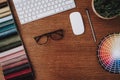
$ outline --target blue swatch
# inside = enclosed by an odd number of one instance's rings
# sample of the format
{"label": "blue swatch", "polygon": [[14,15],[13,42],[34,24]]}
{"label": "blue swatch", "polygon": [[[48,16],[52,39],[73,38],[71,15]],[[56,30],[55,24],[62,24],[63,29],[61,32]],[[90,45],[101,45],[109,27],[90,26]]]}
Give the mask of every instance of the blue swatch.
{"label": "blue swatch", "polygon": [[2,18],[0,18],[0,23],[2,23],[10,20],[13,19],[12,15]]}
{"label": "blue swatch", "polygon": [[17,34],[17,32],[16,28],[13,28],[13,29],[6,31],[2,33],[0,33],[0,39],[3,39],[10,36]]}
{"label": "blue swatch", "polygon": [[1,28],[8,25],[13,24],[14,24],[14,20],[13,19],[2,23],[0,23],[0,28]]}
{"label": "blue swatch", "polygon": [[4,27],[0,28],[0,33],[7,31],[11,29],[16,28],[15,25],[16,24],[10,24],[12,25],[8,25]]}

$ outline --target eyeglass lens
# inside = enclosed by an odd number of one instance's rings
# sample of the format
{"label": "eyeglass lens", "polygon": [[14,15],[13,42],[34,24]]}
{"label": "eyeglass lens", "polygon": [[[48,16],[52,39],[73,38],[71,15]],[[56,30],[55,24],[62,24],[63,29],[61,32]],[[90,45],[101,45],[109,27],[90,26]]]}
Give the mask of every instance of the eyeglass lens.
{"label": "eyeglass lens", "polygon": [[43,44],[47,43],[48,39],[49,36],[52,40],[59,40],[63,38],[64,37],[63,32],[63,30],[61,29],[59,30],[45,34],[42,35],[34,38],[38,44],[42,45]]}
{"label": "eyeglass lens", "polygon": [[54,40],[59,40],[63,38],[64,36],[63,35],[63,31],[61,29],[60,31],[56,31],[56,32],[51,34],[50,37]]}
{"label": "eyeglass lens", "polygon": [[41,45],[47,43],[48,39],[48,36],[39,36],[41,37],[36,37],[35,39],[37,43]]}

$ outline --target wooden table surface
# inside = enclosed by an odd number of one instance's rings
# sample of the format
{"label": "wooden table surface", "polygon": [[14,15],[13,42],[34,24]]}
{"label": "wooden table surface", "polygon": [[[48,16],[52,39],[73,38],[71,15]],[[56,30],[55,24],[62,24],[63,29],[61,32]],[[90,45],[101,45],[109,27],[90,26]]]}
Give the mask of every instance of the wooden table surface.
{"label": "wooden table surface", "polygon": [[[113,74],[106,71],[102,68],[98,61],[96,50],[97,50],[97,47],[102,38],[110,33],[119,32],[120,32],[120,17],[117,18],[113,20],[103,20],[97,17],[92,10],[91,5],[91,1],[93,0],[75,0],[77,8],[58,14],[39,20],[23,25],[20,25],[18,18],[16,15],[16,12],[14,11],[16,22],[17,20],[19,30],[26,47],[29,56],[32,62],[34,70],[35,70],[36,79],[34,80],[120,80],[120,75],[118,74]],[[76,11],[81,12],[81,14],[82,14],[85,26],[85,32],[84,34],[79,36],[75,36],[72,31],[71,24],[70,26],[69,13]],[[65,32],[64,37],[62,40],[58,41],[54,41],[50,39],[49,40],[47,44],[43,45],[38,45],[33,38],[33,37],[49,32],[56,30],[58,30],[59,29],[63,29]],[[88,8],[90,12],[90,14],[95,31],[97,39],[97,40],[96,44],[93,40],[93,39],[90,27],[87,16],[85,10],[87,8]],[[12,4],[12,10],[14,10],[14,6]]]}

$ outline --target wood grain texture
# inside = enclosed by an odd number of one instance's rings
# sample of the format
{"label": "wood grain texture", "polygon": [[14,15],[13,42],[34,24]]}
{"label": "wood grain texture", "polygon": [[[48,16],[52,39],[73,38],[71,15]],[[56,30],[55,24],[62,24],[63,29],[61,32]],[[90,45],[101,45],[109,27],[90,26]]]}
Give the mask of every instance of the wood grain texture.
{"label": "wood grain texture", "polygon": [[7,1],[5,0],[0,0],[0,3]]}
{"label": "wood grain texture", "polygon": [[[91,5],[91,1],[93,0],[75,0],[77,7],[74,9],[58,14],[39,20],[23,25],[20,25],[19,21],[17,16],[13,5],[11,1],[12,10],[14,11],[15,17],[16,20],[19,26],[18,27],[19,30],[26,47],[29,56],[31,60],[34,67],[36,78],[36,80],[120,80],[120,75],[118,74],[113,74],[106,71],[101,67],[98,61],[96,54],[97,46],[102,38],[110,33],[119,32],[120,32],[120,18],[117,18],[113,20],[103,20],[97,17],[92,10]],[[85,32],[83,35],[77,36],[73,35],[73,34],[69,19],[69,13],[76,11],[81,12],[82,15],[84,20],[85,28]],[[49,32],[56,30],[58,29],[64,29],[65,33],[64,37],[62,40],[58,41],[54,41],[50,39],[49,40],[47,44],[43,45],[38,45],[33,38],[33,37]],[[85,10],[87,8],[89,9],[93,25],[96,33],[97,41],[95,44],[92,37],[92,35],[88,20]]]}
{"label": "wood grain texture", "polygon": [[3,74],[2,67],[0,67],[0,80],[4,80],[4,78]]}

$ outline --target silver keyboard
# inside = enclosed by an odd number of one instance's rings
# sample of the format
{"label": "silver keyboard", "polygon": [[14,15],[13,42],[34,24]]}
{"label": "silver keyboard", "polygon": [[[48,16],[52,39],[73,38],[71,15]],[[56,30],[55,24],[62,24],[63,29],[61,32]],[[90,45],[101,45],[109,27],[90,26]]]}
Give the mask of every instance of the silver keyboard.
{"label": "silver keyboard", "polygon": [[21,23],[22,24],[23,24],[37,20],[48,16],[52,15],[68,10],[76,7],[74,0],[13,0],[18,16]]}

